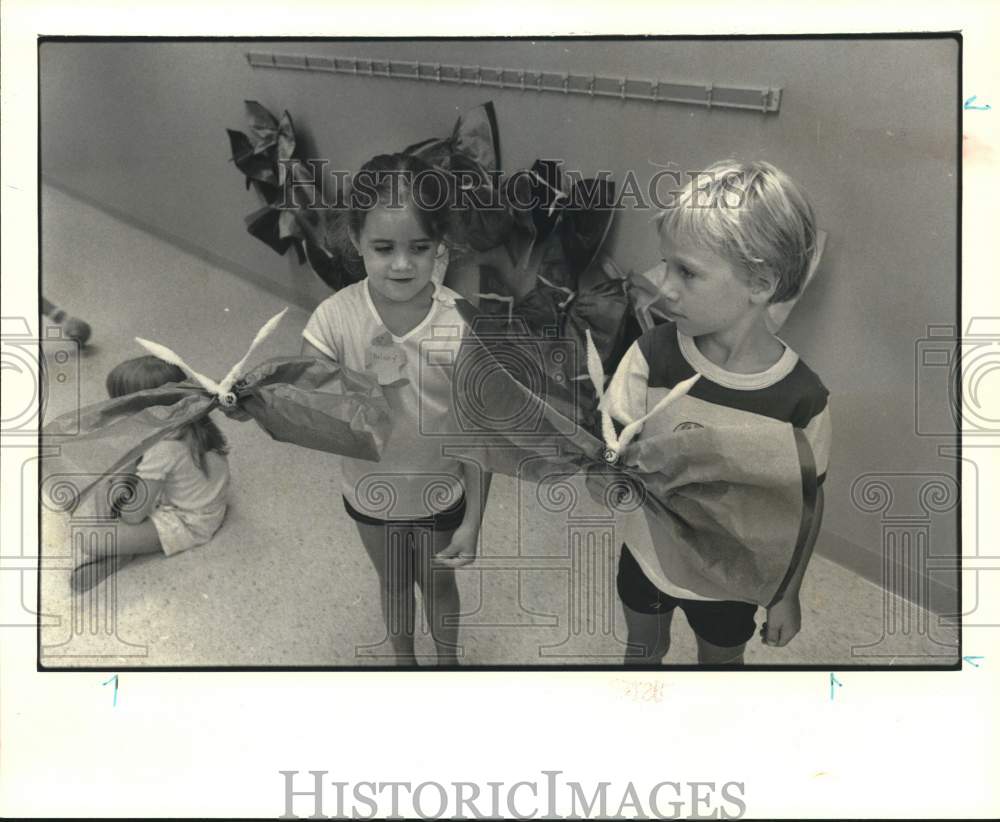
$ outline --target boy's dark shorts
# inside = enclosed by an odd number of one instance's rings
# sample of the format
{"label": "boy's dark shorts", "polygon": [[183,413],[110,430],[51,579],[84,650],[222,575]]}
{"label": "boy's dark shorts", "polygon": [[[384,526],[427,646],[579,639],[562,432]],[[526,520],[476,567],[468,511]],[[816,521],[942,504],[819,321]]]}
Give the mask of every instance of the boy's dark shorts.
{"label": "boy's dark shorts", "polygon": [[737,601],[704,601],[676,598],[663,592],[649,580],[626,545],[623,544],[618,565],[617,589],[622,602],[633,611],[645,614],[664,614],[679,606],[684,613],[694,633],[711,644],[721,647],[733,647],[747,642],[754,634],[756,605]]}
{"label": "boy's dark shorts", "polygon": [[343,501],[346,512],[354,520],[363,524],[377,526],[390,525],[400,527],[431,527],[440,532],[455,531],[463,521],[466,511],[466,500],[464,493],[455,505],[446,510],[427,517],[404,520],[385,520],[372,517],[358,511],[343,496]]}

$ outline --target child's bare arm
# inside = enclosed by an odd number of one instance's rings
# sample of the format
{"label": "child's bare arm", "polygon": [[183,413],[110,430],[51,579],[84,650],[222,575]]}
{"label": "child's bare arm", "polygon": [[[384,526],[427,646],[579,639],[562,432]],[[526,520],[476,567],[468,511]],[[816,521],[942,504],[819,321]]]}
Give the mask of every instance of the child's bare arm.
{"label": "child's bare arm", "polygon": [[306,340],[302,340],[301,355],[314,357],[320,359],[330,359],[329,355],[325,353],[315,346]]}
{"label": "child's bare arm", "polygon": [[805,544],[801,560],[791,579],[783,597],[767,609],[766,621],[761,631],[762,640],[767,645],[784,646],[799,632],[801,625],[801,610],[799,596],[801,585],[806,569],[811,558],[820,527],[824,508],[824,498],[822,486],[817,491],[816,507],[810,531]]}
{"label": "child's bare arm", "polygon": [[156,506],[164,481],[139,477],[135,477],[134,492],[130,498],[121,499],[114,502],[115,508],[119,513],[120,520],[127,524],[139,524],[149,517]]}
{"label": "child's bare arm", "polygon": [[492,479],[491,473],[480,470],[479,466],[471,464],[464,464],[466,511],[463,521],[454,533],[450,544],[436,556],[436,562],[451,567],[460,567],[471,563],[476,557],[479,535]]}

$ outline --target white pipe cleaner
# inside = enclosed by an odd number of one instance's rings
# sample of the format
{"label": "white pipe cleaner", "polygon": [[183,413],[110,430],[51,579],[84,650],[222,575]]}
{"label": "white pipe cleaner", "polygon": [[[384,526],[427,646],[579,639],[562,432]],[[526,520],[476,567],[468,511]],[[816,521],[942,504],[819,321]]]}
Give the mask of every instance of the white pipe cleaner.
{"label": "white pipe cleaner", "polygon": [[577,294],[572,290],[563,286],[560,286],[550,281],[540,274],[538,274],[537,279],[550,288],[560,291],[567,295],[563,301],[557,304],[557,307],[561,310],[567,306],[576,298]]}
{"label": "white pipe cleaner", "polygon": [[672,403],[689,392],[701,375],[697,372],[691,377],[678,383],[647,413],[639,419],[630,421],[624,427],[620,435],[616,435],[611,415],[604,409],[605,393],[604,389],[605,377],[602,363],[589,329],[586,329],[587,353],[587,368],[589,377],[594,387],[599,400],[598,407],[601,413],[602,433],[605,446],[604,459],[610,463],[616,462],[620,454],[639,432],[646,421]]}
{"label": "white pipe cleaner", "polygon": [[188,377],[195,380],[207,391],[216,396],[223,407],[233,407],[237,399],[231,389],[241,375],[242,371],[254,350],[272,333],[288,309],[287,307],[265,323],[257,333],[243,358],[232,367],[222,381],[218,383],[206,376],[195,371],[173,351],[157,343],[136,337],[136,341],[151,354],[182,369]]}
{"label": "white pipe cleaner", "polygon": [[507,306],[507,321],[509,325],[512,321],[514,300],[514,297],[502,295],[494,293],[480,293],[478,292],[473,295],[483,299],[493,300],[505,303]]}
{"label": "white pipe cleaner", "polygon": [[532,171],[531,174],[535,180],[547,188],[556,195],[550,204],[547,210],[547,216],[551,217],[555,210],[557,203],[561,200],[570,200],[569,194],[550,184],[535,171]]}

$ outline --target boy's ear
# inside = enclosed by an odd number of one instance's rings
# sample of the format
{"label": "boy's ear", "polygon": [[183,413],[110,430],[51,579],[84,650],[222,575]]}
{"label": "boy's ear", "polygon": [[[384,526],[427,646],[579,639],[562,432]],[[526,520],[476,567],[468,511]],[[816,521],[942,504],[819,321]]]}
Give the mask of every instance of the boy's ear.
{"label": "boy's ear", "polygon": [[773,276],[770,272],[762,272],[752,276],[750,283],[751,295],[751,301],[755,304],[765,304],[769,303],[777,288],[777,278]]}

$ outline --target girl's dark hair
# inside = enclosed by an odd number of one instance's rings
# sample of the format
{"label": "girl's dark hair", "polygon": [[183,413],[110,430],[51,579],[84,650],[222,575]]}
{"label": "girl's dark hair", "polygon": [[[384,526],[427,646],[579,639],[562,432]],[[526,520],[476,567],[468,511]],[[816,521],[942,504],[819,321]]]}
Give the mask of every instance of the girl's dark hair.
{"label": "girl's dark hair", "polygon": [[[116,398],[140,391],[162,387],[168,384],[184,382],[188,377],[179,367],[151,355],[131,359],[119,364],[107,375],[106,386],[109,396]],[[201,471],[207,475],[206,454],[212,451],[224,456],[229,450],[225,435],[207,415],[184,427],[184,434],[194,459]]]}
{"label": "girl's dark hair", "polygon": [[377,155],[363,165],[353,179],[350,193],[349,227],[355,237],[360,235],[369,211],[378,206],[402,208],[409,203],[413,205],[423,228],[432,240],[442,240],[447,227],[450,192],[448,177],[414,155],[398,153]]}

